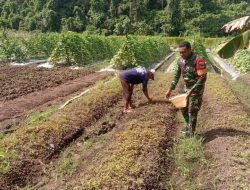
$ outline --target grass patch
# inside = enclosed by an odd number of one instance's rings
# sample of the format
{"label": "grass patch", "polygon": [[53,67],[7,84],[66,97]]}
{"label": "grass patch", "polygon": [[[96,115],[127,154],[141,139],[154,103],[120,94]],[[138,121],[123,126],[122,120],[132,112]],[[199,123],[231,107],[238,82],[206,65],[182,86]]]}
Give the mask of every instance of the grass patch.
{"label": "grass patch", "polygon": [[238,115],[229,115],[228,118],[229,123],[234,124],[234,125],[245,126],[245,127],[249,125],[250,121],[249,116],[245,113],[246,114]]}
{"label": "grass patch", "polygon": [[197,171],[207,166],[209,162],[208,161],[205,156],[204,152],[203,139],[195,136],[195,137],[186,138],[180,139],[179,143],[177,144],[176,145],[171,153],[167,153],[171,155],[169,155],[172,159],[175,164],[176,168],[176,172],[173,175],[170,181],[170,189],[179,189],[177,188],[186,189],[195,189],[199,186],[199,182],[197,179]]}
{"label": "grass patch", "polygon": [[237,104],[239,103],[237,99],[233,94],[230,88],[227,87],[227,85],[226,81],[222,79],[219,75],[214,74],[210,74],[208,75],[207,86],[206,84],[207,91],[208,91],[214,95],[217,99],[219,101],[222,103],[227,104]]}
{"label": "grass patch", "polygon": [[0,140],[4,138],[6,135],[7,134],[1,133],[0,134]]}
{"label": "grass patch", "polygon": [[72,152],[66,152],[66,154],[65,152],[61,158],[60,158],[57,170],[57,174],[60,176],[67,175],[71,175],[74,171],[74,170],[76,167],[78,163],[78,160],[76,156],[72,154],[74,153]]}
{"label": "grass patch", "polygon": [[[153,162],[145,159],[147,154],[157,147],[161,137],[160,131],[156,128],[155,130],[151,128],[143,127],[138,126],[137,122],[138,121],[134,120],[130,122],[131,127],[136,125],[136,128],[131,128],[122,132],[122,133],[117,136],[116,142],[112,144],[110,148],[112,152],[110,156],[106,157],[101,161],[99,166],[94,168],[91,174],[82,183],[82,189],[101,189],[105,187],[111,188],[121,188],[127,186],[125,185],[133,184],[138,187],[145,183],[145,179],[140,174],[150,170],[153,166]],[[144,162],[138,161],[142,158]],[[131,177],[136,176],[138,177]]]}
{"label": "grass patch", "polygon": [[95,137],[85,141],[84,144],[84,148],[87,149],[91,149],[92,147],[95,143],[105,141],[105,137],[103,136],[99,136]]}
{"label": "grass patch", "polygon": [[250,166],[250,152],[249,151],[245,151],[245,152],[240,153],[240,159],[243,164],[247,167],[249,168]]}
{"label": "grass patch", "polygon": [[26,123],[29,125],[37,124],[37,123],[46,121],[48,118],[50,116],[58,110],[58,108],[56,107],[51,107],[46,110],[41,112],[31,114],[27,119]]}
{"label": "grass patch", "polygon": [[15,150],[13,149],[4,149],[0,148],[0,173],[5,174],[9,171],[10,167],[10,162],[11,164],[10,158],[14,156],[15,154],[16,156]]}
{"label": "grass patch", "polygon": [[[208,104],[212,107],[220,107],[216,109],[221,109],[227,113],[222,119],[229,125],[237,127],[242,127],[246,128],[249,124],[250,122],[249,115],[245,112],[243,107],[242,104],[246,107],[244,108],[250,108],[249,106],[250,100],[249,92],[250,92],[246,86],[240,81],[235,81],[229,82],[219,76],[214,74],[210,74],[207,83],[206,89],[206,93],[212,101],[209,101]],[[211,123],[207,121],[206,120],[206,124]],[[214,123],[213,119],[210,121]],[[228,113],[229,109],[231,111]]]}

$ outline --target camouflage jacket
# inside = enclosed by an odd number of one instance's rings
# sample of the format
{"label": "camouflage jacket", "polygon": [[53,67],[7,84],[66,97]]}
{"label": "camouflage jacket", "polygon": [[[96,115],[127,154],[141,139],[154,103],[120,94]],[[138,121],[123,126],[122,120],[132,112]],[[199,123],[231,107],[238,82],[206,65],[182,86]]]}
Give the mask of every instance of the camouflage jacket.
{"label": "camouflage jacket", "polygon": [[170,85],[170,90],[174,90],[179,80],[181,75],[182,75],[184,80],[185,86],[185,91],[192,90],[192,95],[198,95],[203,94],[207,77],[207,67],[205,62],[204,59],[198,57],[197,55],[193,53],[191,57],[186,60],[185,60],[181,58],[177,61],[177,68],[173,79]]}

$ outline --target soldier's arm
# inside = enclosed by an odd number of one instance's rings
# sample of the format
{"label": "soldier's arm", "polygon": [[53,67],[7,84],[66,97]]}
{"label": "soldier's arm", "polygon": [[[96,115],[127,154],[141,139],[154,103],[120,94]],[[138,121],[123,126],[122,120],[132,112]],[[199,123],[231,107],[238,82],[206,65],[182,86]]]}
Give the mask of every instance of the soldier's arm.
{"label": "soldier's arm", "polygon": [[179,65],[180,64],[177,64],[177,68],[174,76],[171,83],[170,82],[170,87],[169,88],[171,91],[175,89],[177,84],[178,84],[181,74],[181,69]]}
{"label": "soldier's arm", "polygon": [[207,67],[204,59],[200,58],[199,57],[196,61],[196,70],[199,78],[197,82],[195,83],[190,92],[190,94],[196,89],[198,89],[205,85],[205,84],[207,77]]}

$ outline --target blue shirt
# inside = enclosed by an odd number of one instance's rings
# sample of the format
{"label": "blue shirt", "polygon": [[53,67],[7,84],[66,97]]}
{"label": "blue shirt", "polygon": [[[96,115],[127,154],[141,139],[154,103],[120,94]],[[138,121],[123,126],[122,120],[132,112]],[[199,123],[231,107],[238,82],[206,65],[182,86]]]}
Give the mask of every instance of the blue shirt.
{"label": "blue shirt", "polygon": [[148,80],[148,75],[147,71],[145,67],[138,67],[136,68],[124,71],[120,74],[122,80],[126,81],[127,83],[134,84],[138,84],[142,83],[143,87],[143,89],[147,89],[148,82],[149,78]]}

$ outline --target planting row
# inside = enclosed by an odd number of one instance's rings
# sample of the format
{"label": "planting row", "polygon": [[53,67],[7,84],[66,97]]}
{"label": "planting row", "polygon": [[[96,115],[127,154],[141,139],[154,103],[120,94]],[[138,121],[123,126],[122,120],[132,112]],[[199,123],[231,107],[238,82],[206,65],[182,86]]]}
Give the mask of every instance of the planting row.
{"label": "planting row", "polygon": [[95,91],[87,94],[83,97],[75,101],[62,110],[58,111],[49,109],[41,113],[41,118],[37,114],[35,120],[31,119],[12,134],[1,136],[0,141],[1,141],[0,154],[0,185],[6,189],[11,189],[12,185],[19,185],[21,186],[41,172],[42,162],[46,162],[50,158],[66,146],[72,141],[80,135],[84,133],[86,127],[100,118],[104,114],[106,109],[120,99],[120,90],[119,83],[116,79],[106,84],[100,83]]}
{"label": "planting row", "polygon": [[[140,87],[136,87],[134,97],[137,108],[131,113],[125,115],[121,113],[121,102],[114,104],[106,110],[105,116],[93,123],[88,125],[84,130],[83,135],[74,142],[59,154],[59,158],[50,160],[49,164],[40,158],[44,165],[40,166],[40,173],[37,179],[33,179],[25,173],[25,177],[29,178],[29,183],[25,188],[42,189],[108,189],[162,189],[167,186],[167,179],[172,166],[169,159],[166,155],[166,148],[169,152],[172,146],[176,130],[175,117],[175,110],[171,105],[167,103],[163,95],[165,91],[166,82],[169,83],[171,76],[167,76],[167,82],[165,74],[156,74],[156,81],[149,86],[150,89],[154,87],[150,94],[155,100],[155,104],[147,104]],[[117,80],[113,82],[117,85]],[[59,129],[63,132],[63,127]],[[79,109],[77,107],[74,112]],[[38,134],[42,133],[38,130]]]}
{"label": "planting row", "polygon": [[151,63],[157,61],[165,56],[169,48],[166,41],[161,38],[155,37],[126,37],[110,37],[79,34],[71,32],[63,33],[36,34],[24,36],[10,36],[4,32],[0,37],[1,44],[0,51],[0,59],[6,62],[19,61],[24,61],[30,59],[36,59],[49,58],[49,62],[54,64],[79,65],[83,66],[92,63],[107,59],[111,59],[114,55],[113,62],[116,68],[121,68],[139,65],[143,65],[147,66]]}

